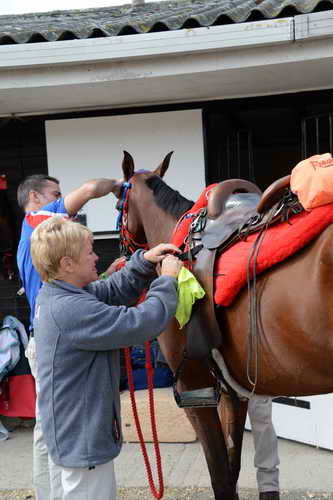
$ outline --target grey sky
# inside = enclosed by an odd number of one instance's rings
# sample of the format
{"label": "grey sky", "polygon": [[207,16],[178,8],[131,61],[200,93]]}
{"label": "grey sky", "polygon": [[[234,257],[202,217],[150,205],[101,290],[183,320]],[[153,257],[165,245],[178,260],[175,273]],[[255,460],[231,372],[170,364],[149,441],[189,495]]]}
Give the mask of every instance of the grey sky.
{"label": "grey sky", "polygon": [[124,1],[122,0],[28,0],[0,0],[0,15],[13,14],[19,14],[33,12],[42,12],[56,10],[62,10],[86,8],[103,7],[126,4],[131,4],[131,0]]}

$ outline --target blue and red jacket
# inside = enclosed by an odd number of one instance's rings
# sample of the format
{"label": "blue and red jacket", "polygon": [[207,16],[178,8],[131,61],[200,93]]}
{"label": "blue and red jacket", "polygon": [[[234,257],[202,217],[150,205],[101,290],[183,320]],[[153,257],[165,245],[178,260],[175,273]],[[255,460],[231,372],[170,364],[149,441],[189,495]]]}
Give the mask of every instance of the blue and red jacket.
{"label": "blue and red jacket", "polygon": [[64,203],[64,198],[60,198],[34,212],[27,213],[23,221],[20,239],[17,252],[17,264],[22,282],[30,307],[30,329],[31,329],[35,311],[35,303],[36,297],[42,284],[39,274],[34,267],[32,262],[30,250],[30,240],[33,230],[42,222],[55,215],[60,215],[68,218]]}

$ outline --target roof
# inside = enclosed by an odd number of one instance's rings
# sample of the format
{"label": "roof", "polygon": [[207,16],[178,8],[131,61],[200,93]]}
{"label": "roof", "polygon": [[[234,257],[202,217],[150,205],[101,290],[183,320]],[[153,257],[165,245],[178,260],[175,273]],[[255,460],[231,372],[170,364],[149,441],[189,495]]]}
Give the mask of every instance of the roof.
{"label": "roof", "polygon": [[141,33],[176,30],[186,28],[202,27],[289,16],[333,9],[333,0],[177,0],[172,1],[150,2],[140,6],[133,6],[129,4],[113,7],[58,11],[17,15],[0,16],[0,45],[20,43],[29,43],[117,36]]}

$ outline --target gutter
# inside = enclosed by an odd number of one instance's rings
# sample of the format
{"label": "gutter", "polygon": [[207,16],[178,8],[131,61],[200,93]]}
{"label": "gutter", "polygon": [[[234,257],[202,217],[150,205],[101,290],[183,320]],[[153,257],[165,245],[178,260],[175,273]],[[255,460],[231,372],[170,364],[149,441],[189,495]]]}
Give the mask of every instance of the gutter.
{"label": "gutter", "polygon": [[59,65],[68,65],[124,61],[178,55],[188,55],[225,50],[232,50],[294,42],[294,18],[284,18],[246,23],[178,30],[173,31],[102,38],[27,44],[8,45],[0,46],[0,70],[6,70]]}

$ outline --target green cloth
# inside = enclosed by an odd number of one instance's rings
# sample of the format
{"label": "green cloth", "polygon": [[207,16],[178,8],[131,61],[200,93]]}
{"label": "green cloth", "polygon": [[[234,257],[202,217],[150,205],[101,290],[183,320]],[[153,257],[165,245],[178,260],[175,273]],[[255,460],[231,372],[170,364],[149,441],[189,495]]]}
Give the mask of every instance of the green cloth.
{"label": "green cloth", "polygon": [[186,268],[182,267],[179,273],[178,278],[178,303],[175,315],[181,329],[190,319],[192,311],[192,307],[195,301],[205,296],[205,292],[193,274]]}

